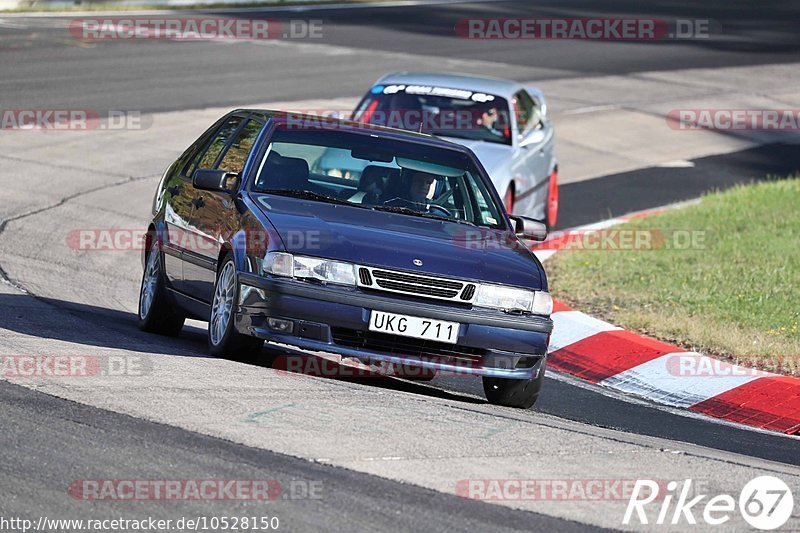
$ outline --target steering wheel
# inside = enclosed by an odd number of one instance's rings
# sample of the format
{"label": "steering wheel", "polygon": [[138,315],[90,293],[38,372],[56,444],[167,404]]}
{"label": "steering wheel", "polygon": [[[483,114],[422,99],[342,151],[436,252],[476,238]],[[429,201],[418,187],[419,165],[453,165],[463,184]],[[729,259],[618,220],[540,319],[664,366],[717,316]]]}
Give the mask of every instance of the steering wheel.
{"label": "steering wheel", "polygon": [[[418,209],[419,205],[407,199],[399,197],[396,197],[383,202],[383,205],[389,206],[406,207],[414,209]],[[437,214],[440,216],[444,216],[448,218],[456,218],[448,209],[436,204],[429,204],[429,212],[433,214]]]}
{"label": "steering wheel", "polygon": [[432,214],[436,214],[448,217],[449,218],[455,218],[451,212],[446,208],[439,205],[433,204],[429,204],[429,210]]}

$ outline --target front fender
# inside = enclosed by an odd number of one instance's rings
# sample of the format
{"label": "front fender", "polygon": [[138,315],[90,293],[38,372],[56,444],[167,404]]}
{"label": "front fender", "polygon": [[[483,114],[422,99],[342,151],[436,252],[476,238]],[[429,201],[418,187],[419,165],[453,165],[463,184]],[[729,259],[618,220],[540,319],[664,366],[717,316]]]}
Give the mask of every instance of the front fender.
{"label": "front fender", "polygon": [[280,235],[265,215],[259,211],[253,200],[248,198],[247,202],[241,199],[247,207],[241,221],[240,229],[233,234],[229,238],[222,246],[223,253],[230,251],[233,255],[236,268],[240,272],[258,273],[262,259],[268,251],[279,250],[285,250]]}
{"label": "front fender", "polygon": [[147,237],[142,248],[142,252],[141,257],[143,270],[146,264],[147,256],[151,246],[151,234],[155,235],[159,243],[159,249],[162,249],[164,244],[167,233],[167,227],[163,217],[156,216],[149,225],[147,233]]}

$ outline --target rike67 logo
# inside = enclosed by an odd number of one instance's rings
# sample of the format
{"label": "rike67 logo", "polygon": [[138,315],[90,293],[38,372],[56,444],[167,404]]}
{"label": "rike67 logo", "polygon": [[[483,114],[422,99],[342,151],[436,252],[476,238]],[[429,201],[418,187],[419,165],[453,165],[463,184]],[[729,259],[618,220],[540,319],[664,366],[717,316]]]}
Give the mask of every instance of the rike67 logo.
{"label": "rike67 logo", "polygon": [[[674,480],[664,485],[652,480],[637,480],[627,506],[622,524],[630,525],[632,519],[643,525],[651,524],[694,525],[701,523],[713,526],[720,526],[729,522],[736,516],[737,502],[739,513],[750,526],[759,530],[774,530],[786,524],[792,514],[794,503],[792,492],[785,482],[775,476],[759,476],[748,482],[739,494],[738,501],[730,494],[721,494],[710,497],[706,494],[692,494],[692,479],[683,480],[682,486]],[[657,501],[653,506],[648,505]]]}

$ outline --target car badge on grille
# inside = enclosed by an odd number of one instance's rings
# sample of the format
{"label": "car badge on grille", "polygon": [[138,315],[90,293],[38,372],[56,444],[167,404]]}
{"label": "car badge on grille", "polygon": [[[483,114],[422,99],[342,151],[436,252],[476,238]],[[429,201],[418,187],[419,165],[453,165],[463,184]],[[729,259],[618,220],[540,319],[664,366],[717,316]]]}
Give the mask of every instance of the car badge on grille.
{"label": "car badge on grille", "polygon": [[423,261],[420,259],[414,259],[413,262],[414,265],[418,267],[420,267],[423,265]]}

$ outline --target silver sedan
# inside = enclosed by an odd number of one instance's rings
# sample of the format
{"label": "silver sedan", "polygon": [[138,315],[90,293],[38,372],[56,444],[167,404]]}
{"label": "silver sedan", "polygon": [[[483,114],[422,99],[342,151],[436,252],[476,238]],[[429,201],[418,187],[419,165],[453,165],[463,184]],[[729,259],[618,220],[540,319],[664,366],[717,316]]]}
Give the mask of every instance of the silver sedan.
{"label": "silver sedan", "polygon": [[401,72],[387,75],[378,80],[358,104],[352,118],[357,121],[433,134],[469,147],[478,157],[490,176],[495,187],[504,200],[507,211],[545,221],[549,228],[557,222],[558,206],[557,162],[554,152],[554,128],[548,116],[546,101],[541,91],[534,87],[526,87],[514,81],[465,75]]}

